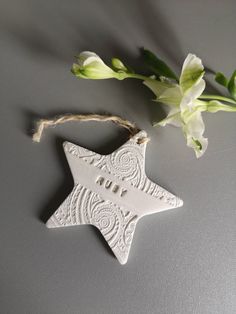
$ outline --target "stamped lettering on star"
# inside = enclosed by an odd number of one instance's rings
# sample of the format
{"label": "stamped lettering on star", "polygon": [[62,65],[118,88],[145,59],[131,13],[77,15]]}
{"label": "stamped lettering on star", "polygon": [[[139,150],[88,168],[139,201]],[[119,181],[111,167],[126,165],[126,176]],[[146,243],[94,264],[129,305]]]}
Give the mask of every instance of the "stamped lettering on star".
{"label": "stamped lettering on star", "polygon": [[64,143],[64,149],[74,180],[74,187],[72,191],[66,199],[49,219],[46,224],[48,228],[64,227],[85,224],[91,224],[98,228],[104,237],[120,263],[124,265],[127,261],[136,225],[139,219],[146,215],[182,206],[183,201],[166,190],[153,182],[145,175],[145,159],[146,143],[140,144],[138,140],[146,136],[145,131],[141,131],[115,151],[109,155],[101,155],[71,143],[67,142]]}

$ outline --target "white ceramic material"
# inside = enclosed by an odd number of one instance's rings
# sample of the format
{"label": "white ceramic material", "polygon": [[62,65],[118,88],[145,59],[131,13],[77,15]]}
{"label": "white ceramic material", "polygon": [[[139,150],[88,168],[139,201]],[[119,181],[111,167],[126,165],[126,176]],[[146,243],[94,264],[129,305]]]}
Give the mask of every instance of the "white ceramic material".
{"label": "white ceramic material", "polygon": [[101,155],[81,147],[68,142],[64,142],[64,150],[74,178],[74,187],[71,193],[46,223],[48,228],[71,226],[83,224],[91,224],[97,227],[104,237],[121,264],[126,264],[134,232],[137,223],[140,218],[146,215],[182,206],[183,201],[151,181],[147,177],[145,173],[145,157],[146,143],[139,144],[138,139],[146,136],[145,131],[141,131],[110,155]]}

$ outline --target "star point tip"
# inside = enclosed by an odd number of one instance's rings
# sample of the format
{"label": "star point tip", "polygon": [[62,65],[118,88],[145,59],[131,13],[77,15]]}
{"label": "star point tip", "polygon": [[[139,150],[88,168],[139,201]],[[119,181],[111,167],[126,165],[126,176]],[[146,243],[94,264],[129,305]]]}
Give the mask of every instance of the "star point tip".
{"label": "star point tip", "polygon": [[68,147],[71,143],[67,141],[64,141],[63,144],[64,149],[68,148]]}
{"label": "star point tip", "polygon": [[121,265],[123,265],[127,264],[127,260],[118,260]]}
{"label": "star point tip", "polygon": [[177,199],[177,203],[178,207],[182,207],[184,205],[184,201],[182,199],[178,198]]}
{"label": "star point tip", "polygon": [[46,227],[49,228],[56,228],[57,226],[52,218],[53,217],[49,218],[47,222],[46,223]]}
{"label": "star point tip", "polygon": [[116,254],[114,253],[116,252],[113,252],[115,255],[117,259],[121,265],[125,265],[126,264],[128,260],[128,256],[124,256],[126,257],[122,256],[122,257]]}

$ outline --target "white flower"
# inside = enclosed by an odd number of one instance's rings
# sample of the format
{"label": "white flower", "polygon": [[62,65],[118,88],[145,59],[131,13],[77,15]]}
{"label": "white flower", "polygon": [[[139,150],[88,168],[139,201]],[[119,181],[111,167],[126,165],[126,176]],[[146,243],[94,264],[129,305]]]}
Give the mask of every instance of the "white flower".
{"label": "white flower", "polygon": [[163,126],[170,124],[179,127],[181,127],[186,138],[188,146],[194,149],[197,157],[201,157],[207,148],[208,140],[203,135],[205,128],[202,118],[201,112],[207,110],[206,102],[200,100],[197,98],[201,95],[205,88],[205,81],[203,80],[204,70],[201,60],[193,54],[188,54],[188,55],[184,62],[180,76],[179,85],[168,81],[163,82],[154,80],[147,80],[143,83],[152,90],[157,97],[156,100],[170,106],[171,108],[166,118],[157,124]]}
{"label": "white flower", "polygon": [[91,79],[107,79],[111,78],[122,79],[125,78],[122,76],[123,72],[122,73],[116,72],[111,68],[105,64],[101,58],[96,54],[93,52],[87,51],[83,51],[85,52],[80,53],[78,57],[77,58],[77,63],[72,65],[72,73],[76,75],[77,77]]}

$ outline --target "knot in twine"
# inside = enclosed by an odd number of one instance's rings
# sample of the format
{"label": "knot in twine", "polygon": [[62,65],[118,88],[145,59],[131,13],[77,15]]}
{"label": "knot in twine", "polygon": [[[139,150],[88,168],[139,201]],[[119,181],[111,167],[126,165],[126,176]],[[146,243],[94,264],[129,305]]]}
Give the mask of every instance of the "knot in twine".
{"label": "knot in twine", "polygon": [[[138,133],[141,130],[137,128],[135,124],[118,116],[109,115],[89,114],[85,115],[79,114],[66,114],[68,115],[64,115],[50,119],[40,119],[37,123],[36,129],[33,135],[33,141],[36,142],[40,142],[43,133],[46,128],[51,127],[68,122],[73,122],[98,121],[105,122],[110,121],[128,130],[130,134],[131,137]],[[139,144],[143,144],[148,142],[149,138],[147,136],[143,136],[139,138],[138,137],[137,142]]]}

